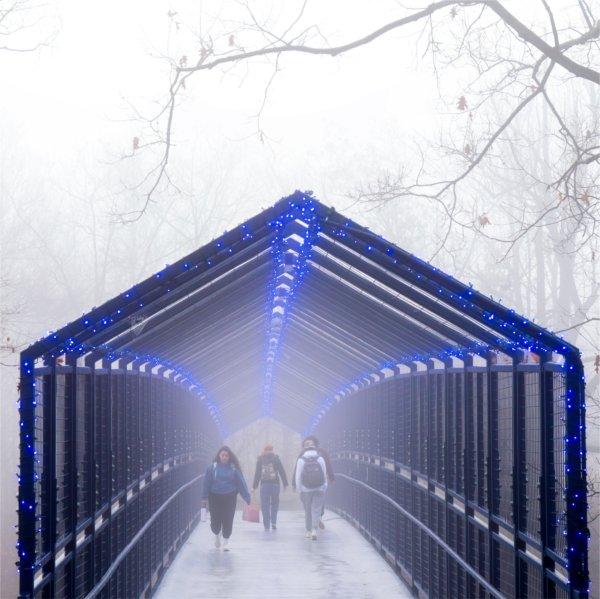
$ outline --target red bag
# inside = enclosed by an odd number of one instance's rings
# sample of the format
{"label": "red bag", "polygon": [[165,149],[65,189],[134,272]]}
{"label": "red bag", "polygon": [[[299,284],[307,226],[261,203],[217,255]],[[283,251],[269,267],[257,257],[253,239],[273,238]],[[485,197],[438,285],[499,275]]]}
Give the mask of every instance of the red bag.
{"label": "red bag", "polygon": [[243,510],[242,519],[249,522],[260,523],[260,517],[259,506],[251,504],[249,505],[244,505]]}

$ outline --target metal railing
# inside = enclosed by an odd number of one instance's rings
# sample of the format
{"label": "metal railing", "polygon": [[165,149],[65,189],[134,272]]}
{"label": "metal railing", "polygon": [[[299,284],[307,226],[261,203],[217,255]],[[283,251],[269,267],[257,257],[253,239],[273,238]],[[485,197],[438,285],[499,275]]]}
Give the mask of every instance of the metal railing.
{"label": "metal railing", "polygon": [[204,474],[196,477],[182,486],[168,498],[143,526],[119,554],[101,579],[86,596],[86,599],[95,599],[105,587],[117,570],[120,565],[135,546],[149,530],[158,518],[167,508],[182,492],[201,480],[204,476]]}
{"label": "metal railing", "polygon": [[340,477],[362,487],[372,493],[378,496],[391,505],[424,532],[441,547],[467,572],[493,596],[497,599],[505,599],[505,596],[500,593],[491,585],[436,534],[404,508],[391,498],[362,481],[337,471],[334,476]]}

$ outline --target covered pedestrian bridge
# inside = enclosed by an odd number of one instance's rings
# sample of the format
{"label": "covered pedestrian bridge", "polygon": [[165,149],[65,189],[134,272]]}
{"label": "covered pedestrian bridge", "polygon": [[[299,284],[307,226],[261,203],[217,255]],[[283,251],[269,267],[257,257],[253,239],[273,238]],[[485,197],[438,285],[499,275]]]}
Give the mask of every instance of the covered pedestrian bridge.
{"label": "covered pedestrian bridge", "polygon": [[298,192],[29,347],[21,355],[20,411],[21,459],[19,478],[19,561],[21,597],[150,597],[199,520],[202,474],[218,445],[232,433],[262,417],[270,417],[299,432],[317,434],[333,458],[336,480],[329,493],[327,506],[359,530],[416,595],[438,597],[586,597],[588,589],[583,370],[577,348],[316,201],[310,194]]}

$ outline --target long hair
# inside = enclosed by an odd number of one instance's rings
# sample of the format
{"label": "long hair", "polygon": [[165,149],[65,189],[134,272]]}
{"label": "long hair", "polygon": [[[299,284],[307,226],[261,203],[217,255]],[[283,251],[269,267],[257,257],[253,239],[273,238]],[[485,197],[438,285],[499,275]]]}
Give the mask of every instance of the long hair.
{"label": "long hair", "polygon": [[224,445],[218,450],[213,462],[220,463],[219,455],[222,451],[226,451],[229,455],[230,459],[230,463],[241,473],[242,473],[241,467],[239,461],[237,457],[230,448],[229,446]]}
{"label": "long hair", "polygon": [[272,445],[271,444],[267,444],[263,449],[261,455],[264,456],[270,453],[274,453],[274,449]]}

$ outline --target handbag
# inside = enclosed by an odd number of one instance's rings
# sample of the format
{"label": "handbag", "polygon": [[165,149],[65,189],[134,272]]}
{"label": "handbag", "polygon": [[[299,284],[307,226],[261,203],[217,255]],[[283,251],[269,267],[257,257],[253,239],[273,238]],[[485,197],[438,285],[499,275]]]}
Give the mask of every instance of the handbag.
{"label": "handbag", "polygon": [[254,502],[254,494],[252,494],[251,503],[243,506],[242,519],[249,522],[260,523],[260,511],[258,506]]}

